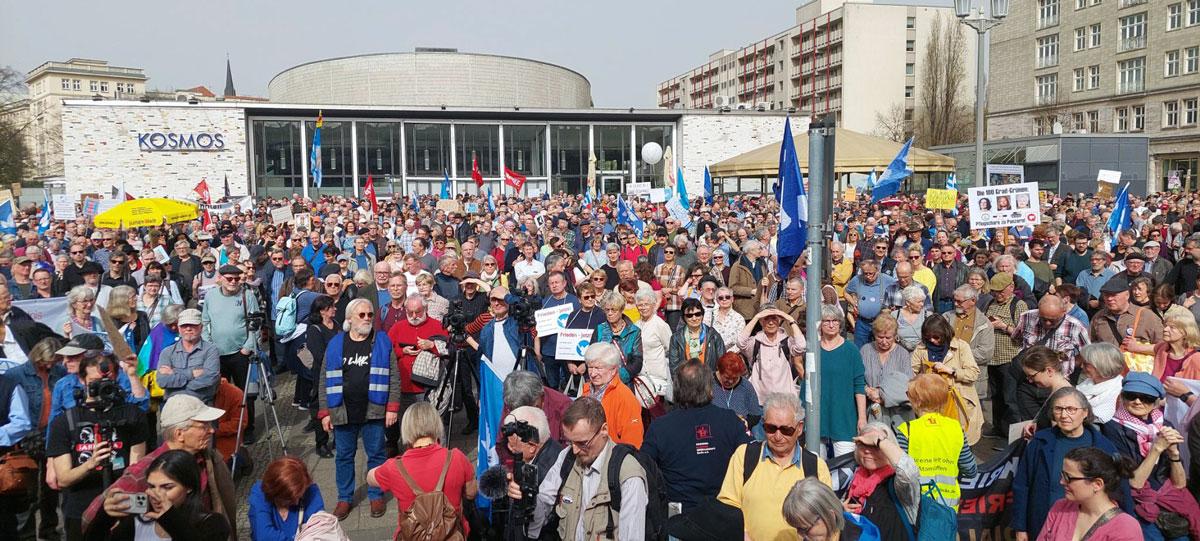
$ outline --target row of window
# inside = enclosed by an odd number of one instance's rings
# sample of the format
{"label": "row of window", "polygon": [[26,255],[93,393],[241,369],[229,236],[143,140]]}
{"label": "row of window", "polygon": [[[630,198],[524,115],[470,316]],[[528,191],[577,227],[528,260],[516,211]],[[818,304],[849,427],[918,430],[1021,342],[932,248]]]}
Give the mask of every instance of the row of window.
{"label": "row of window", "polygon": [[[1190,98],[1167,100],[1162,103],[1162,128],[1195,127],[1200,121],[1200,98]],[[1113,132],[1120,133],[1144,131],[1146,122],[1146,107],[1142,104],[1114,108],[1113,123]],[[1099,110],[1072,113],[1072,129],[1077,132],[1085,131],[1092,133],[1100,132]],[[1034,122],[1038,136],[1049,133],[1054,119],[1037,117]]]}
{"label": "row of window", "polygon": [[1165,52],[1164,69],[1164,77],[1174,77],[1180,75],[1194,74],[1200,71],[1200,46],[1195,46],[1186,48],[1182,50],[1173,50]]}
{"label": "row of window", "polygon": [[[61,78],[61,89],[64,91],[82,91],[82,80],[78,79]],[[89,91],[95,93],[105,93],[109,92],[109,81],[103,81],[89,80]],[[116,82],[114,90],[118,93],[134,93],[134,83],[130,83]]]}
{"label": "row of window", "polygon": [[[1185,2],[1170,3],[1167,7],[1166,27],[1168,31],[1174,30],[1188,26],[1200,25],[1200,0],[1187,0]],[[1057,25],[1059,12],[1058,0],[1038,0],[1037,21],[1037,28],[1041,29]],[[1143,28],[1146,18],[1145,12],[1121,18],[1123,24],[1127,18],[1132,24],[1139,20]],[[1100,4],[1101,0],[1076,0],[1075,10],[1083,9],[1089,5],[1094,6]],[[1146,3],[1146,0],[1120,0],[1120,7],[1123,8]],[[1079,29],[1075,29],[1078,37]]]}
{"label": "row of window", "polygon": [[[1179,29],[1185,26],[1185,8],[1184,3],[1175,3],[1167,6],[1167,31]],[[1200,24],[1200,0],[1188,0],[1186,3],[1186,26],[1192,26]]]}
{"label": "row of window", "polygon": [[1090,5],[1093,6],[1101,4],[1101,0],[1076,0],[1075,9],[1077,10],[1084,9]]}
{"label": "row of window", "polygon": [[[1117,62],[1117,79],[1116,93],[1121,94],[1144,91],[1145,87],[1145,79],[1146,57],[1138,57]],[[1170,77],[1200,73],[1200,47],[1190,47],[1185,49],[1168,51],[1165,56],[1164,77]],[[1035,100],[1038,105],[1047,105],[1057,102],[1057,73],[1035,76]],[[1073,77],[1072,92],[1098,89],[1100,85],[1100,64],[1073,69]]]}
{"label": "row of window", "polygon": [[1198,118],[1198,98],[1187,98],[1179,100],[1168,100],[1163,103],[1163,128],[1172,128],[1184,126],[1196,126]]}

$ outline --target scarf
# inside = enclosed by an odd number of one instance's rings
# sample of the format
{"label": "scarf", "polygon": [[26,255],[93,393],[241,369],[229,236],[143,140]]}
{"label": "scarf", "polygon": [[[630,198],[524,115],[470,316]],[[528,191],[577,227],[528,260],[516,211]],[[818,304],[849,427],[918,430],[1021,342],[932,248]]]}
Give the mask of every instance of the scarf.
{"label": "scarf", "polygon": [[763,270],[762,258],[752,263],[744,254],[741,258],[742,260],[742,264],[750,270],[756,282],[761,281],[764,269]]}
{"label": "scarf", "polygon": [[847,494],[849,499],[853,501],[865,502],[868,497],[872,495],[876,488],[894,474],[894,470],[892,466],[886,465],[875,470],[870,471],[863,467],[857,468],[850,482]]}
{"label": "scarf", "polygon": [[930,343],[925,343],[927,349],[929,361],[934,363],[941,362],[944,360],[948,352],[948,346],[944,344],[936,346]]}
{"label": "scarf", "polygon": [[497,280],[499,275],[499,269],[490,274],[486,272],[480,272],[480,280],[494,287],[498,284]]}
{"label": "scarf", "polygon": [[1142,458],[1147,455],[1155,438],[1164,426],[1163,412],[1157,408],[1151,411],[1149,423],[1133,415],[1125,407],[1119,406],[1116,411],[1113,419],[1123,426],[1135,432]]}

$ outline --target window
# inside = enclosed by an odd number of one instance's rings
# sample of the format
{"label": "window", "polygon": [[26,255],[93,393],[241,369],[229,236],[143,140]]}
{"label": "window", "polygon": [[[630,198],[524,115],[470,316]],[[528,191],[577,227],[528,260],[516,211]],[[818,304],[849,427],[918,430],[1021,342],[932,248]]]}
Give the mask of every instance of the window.
{"label": "window", "polygon": [[915,40],[906,40],[906,51],[909,52],[914,52],[915,50]]}
{"label": "window", "polygon": [[1196,73],[1200,68],[1200,47],[1191,47],[1184,50],[1185,61],[1184,66],[1184,73],[1189,74]]}
{"label": "window", "polygon": [[1133,131],[1140,131],[1144,130],[1145,124],[1145,109],[1144,105],[1139,105],[1131,107],[1131,112],[1133,119]]}
{"label": "window", "polygon": [[1187,26],[1191,26],[1200,24],[1200,0],[1188,0],[1187,7]]}
{"label": "window", "polygon": [[911,76],[915,75],[915,64],[911,63],[907,63],[905,68],[906,74],[906,75]]}
{"label": "window", "polygon": [[108,82],[104,81],[101,81],[99,87],[100,85],[100,92],[107,93],[109,88]]}
{"label": "window", "polygon": [[1074,46],[1074,51],[1080,51],[1087,48],[1087,33],[1085,27],[1081,27],[1074,30],[1074,35],[1075,39]]}
{"label": "window", "polygon": [[94,92],[98,92],[99,88],[98,82],[94,80],[90,80],[92,81],[89,81],[89,91]]}
{"label": "window", "polygon": [[71,84],[69,79],[61,79],[61,89],[64,90],[70,90],[71,88]]}
{"label": "window", "polygon": [[1037,67],[1040,68],[1055,66],[1058,64],[1058,34],[1037,38]]}
{"label": "window", "polygon": [[1168,14],[1167,19],[1167,29],[1168,31],[1177,29],[1182,27],[1183,13],[1182,4],[1178,3],[1167,5]]}
{"label": "window", "polygon": [[1097,23],[1090,26],[1090,43],[1089,48],[1099,47],[1101,42],[1101,23]]}
{"label": "window", "polygon": [[1119,8],[1123,8],[1128,7],[1135,5],[1146,3],[1147,0],[1120,0],[1119,4]]}
{"label": "window", "polygon": [[1087,0],[1076,0],[1075,8],[1076,10],[1085,9],[1087,6]]}
{"label": "window", "polygon": [[1082,131],[1085,127],[1084,114],[1081,112],[1077,112],[1072,114],[1072,127],[1073,131],[1078,132]]}
{"label": "window", "polygon": [[1045,123],[1043,117],[1037,117],[1034,119],[1035,125],[1035,135],[1042,136],[1040,135],[1045,135]]}
{"label": "window", "polygon": [[[1038,23],[1037,25],[1038,29],[1053,26],[1058,24],[1058,9],[1059,7],[1058,0],[1038,0]],[[1199,0],[1194,1],[1200,2]]]}
{"label": "window", "polygon": [[1049,74],[1047,75],[1039,76],[1035,78],[1036,84],[1036,100],[1038,105],[1054,104],[1056,98],[1057,74]]}
{"label": "window", "polygon": [[905,98],[910,98],[914,97],[914,87],[910,85],[905,87]]}
{"label": "window", "polygon": [[1163,103],[1163,127],[1178,127],[1179,123],[1179,102],[1175,100],[1171,100]]}
{"label": "window", "polygon": [[1128,108],[1125,107],[1115,108],[1115,122],[1114,131],[1119,132],[1125,132],[1129,130],[1128,114],[1129,114]]}
{"label": "window", "polygon": [[1099,131],[1099,116],[1098,111],[1087,111],[1088,132],[1095,133]]}
{"label": "window", "polygon": [[1078,92],[1084,90],[1085,86],[1085,81],[1086,77],[1084,68],[1077,68],[1073,70],[1073,91]]}
{"label": "window", "polygon": [[1185,125],[1195,125],[1197,122],[1197,110],[1198,102],[1197,98],[1183,99],[1183,110],[1184,114],[1183,123]]}
{"label": "window", "polygon": [[72,90],[76,91],[80,91],[82,87],[82,81],[79,79],[73,79],[72,82]]}
{"label": "window", "polygon": [[1117,93],[1141,92],[1144,87],[1144,77],[1145,57],[1137,58],[1118,62],[1118,69],[1119,75]]}
{"label": "window", "polygon": [[1178,50],[1166,51],[1165,58],[1164,77],[1174,77],[1180,75],[1180,51]]}
{"label": "window", "polygon": [[1145,47],[1146,41],[1146,27],[1145,29],[1146,16],[1145,12],[1123,17],[1119,19],[1120,38],[1118,51],[1126,51]]}
{"label": "window", "polygon": [[1090,90],[1099,88],[1100,84],[1100,65],[1088,66],[1088,84],[1087,88]]}
{"label": "window", "polygon": [[915,17],[907,17],[906,22],[906,28],[910,29],[914,29],[915,27]]}

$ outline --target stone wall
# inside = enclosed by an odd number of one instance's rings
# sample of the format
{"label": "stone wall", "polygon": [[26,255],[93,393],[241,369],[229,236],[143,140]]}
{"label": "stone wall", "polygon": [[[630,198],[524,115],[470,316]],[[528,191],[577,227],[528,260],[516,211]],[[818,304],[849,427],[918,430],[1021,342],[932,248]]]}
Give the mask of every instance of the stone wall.
{"label": "stone wall", "polygon": [[[732,112],[724,114],[683,114],[678,122],[681,136],[677,141],[680,147],[680,162],[689,194],[702,194],[704,167],[781,140],[785,116],[781,114],[750,112]],[[806,116],[792,116],[791,126],[794,138],[807,132],[810,119]]]}

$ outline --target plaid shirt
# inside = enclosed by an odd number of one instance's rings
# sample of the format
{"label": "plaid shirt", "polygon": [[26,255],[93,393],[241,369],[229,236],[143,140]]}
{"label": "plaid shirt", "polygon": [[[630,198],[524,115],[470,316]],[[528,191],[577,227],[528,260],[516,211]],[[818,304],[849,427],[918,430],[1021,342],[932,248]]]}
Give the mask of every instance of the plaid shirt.
{"label": "plaid shirt", "polygon": [[1077,319],[1069,315],[1064,315],[1064,319],[1054,331],[1052,336],[1047,337],[1040,324],[1040,318],[1038,309],[1033,309],[1020,314],[1015,328],[1024,349],[1039,344],[1044,345],[1058,352],[1065,354],[1062,366],[1062,373],[1068,376],[1073,373],[1080,350],[1085,346],[1091,343],[1088,327]]}
{"label": "plaid shirt", "polygon": [[[999,330],[995,334],[995,345],[993,359],[977,360],[977,363],[990,366],[1008,364],[1021,350],[1021,344]],[[987,308],[985,313],[989,318],[993,317],[1011,326],[1016,324],[1012,317],[1009,304],[1000,304],[992,301]],[[1014,297],[1008,303],[1016,303],[1015,312],[1019,315],[1028,308],[1027,303]]]}
{"label": "plaid shirt", "polygon": [[683,276],[685,271],[679,264],[673,264],[669,267],[665,264],[660,264],[655,267],[654,273],[661,286],[666,298],[664,309],[668,311],[677,310],[681,310],[682,298],[678,295],[678,291],[682,284]]}

